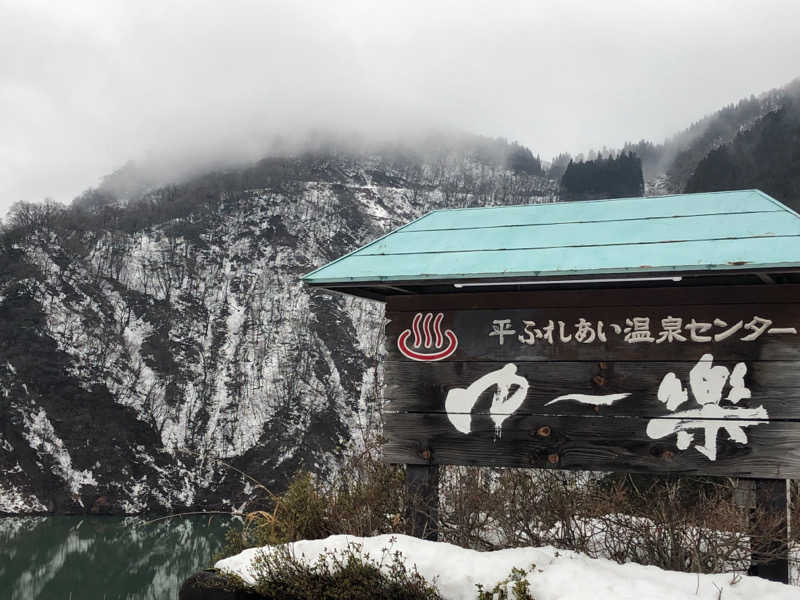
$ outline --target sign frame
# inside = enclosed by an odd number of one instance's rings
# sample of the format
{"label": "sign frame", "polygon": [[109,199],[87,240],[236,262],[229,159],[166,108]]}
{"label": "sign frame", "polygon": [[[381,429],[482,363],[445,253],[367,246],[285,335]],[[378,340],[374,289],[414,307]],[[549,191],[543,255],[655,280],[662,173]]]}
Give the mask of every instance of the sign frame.
{"label": "sign frame", "polygon": [[[454,464],[661,473],[677,473],[762,478],[800,478],[800,285],[618,289],[425,295],[390,298],[387,303],[384,430],[386,462],[423,465]],[[645,344],[629,341],[637,320],[647,318],[653,326],[679,322],[678,339],[660,340],[654,330]],[[567,328],[588,323],[595,327],[579,342]],[[601,343],[597,325],[602,321],[606,328]]]}

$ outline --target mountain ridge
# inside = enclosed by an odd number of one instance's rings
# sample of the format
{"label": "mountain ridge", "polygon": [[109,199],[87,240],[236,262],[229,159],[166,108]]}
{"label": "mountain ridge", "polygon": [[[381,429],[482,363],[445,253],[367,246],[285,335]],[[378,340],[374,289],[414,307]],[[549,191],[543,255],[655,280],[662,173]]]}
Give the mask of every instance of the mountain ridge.
{"label": "mountain ridge", "polygon": [[364,430],[374,431],[380,399],[376,388],[382,317],[381,307],[365,301],[304,290],[298,276],[433,208],[476,202],[522,202],[554,199],[556,186],[544,178],[480,165],[462,157],[441,165],[421,165],[416,181],[389,165],[364,162],[355,171],[349,161],[327,156],[283,160],[280,167],[337,176],[299,182],[272,171],[270,187],[231,185],[231,177],[249,182],[247,173],[223,174],[150,193],[128,206],[80,203],[69,209],[48,205],[20,207],[2,237],[2,257],[12,268],[0,274],[0,314],[5,334],[0,341],[0,470],[11,475],[0,482],[0,512],[68,512],[131,513],[231,507],[243,502],[247,488],[240,475],[220,465],[228,462],[270,487],[279,490],[298,467],[324,473],[341,447],[358,439]]}

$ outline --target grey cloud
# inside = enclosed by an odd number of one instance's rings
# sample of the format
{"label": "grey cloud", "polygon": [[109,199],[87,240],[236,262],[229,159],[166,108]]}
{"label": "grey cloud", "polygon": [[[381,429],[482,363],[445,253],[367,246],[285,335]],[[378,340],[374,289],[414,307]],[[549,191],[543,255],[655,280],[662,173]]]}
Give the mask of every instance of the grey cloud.
{"label": "grey cloud", "polygon": [[0,0],[0,215],[14,200],[37,200],[47,196],[66,201],[130,159],[183,165],[215,159],[246,160],[262,154],[276,134],[301,137],[312,128],[345,131],[386,139],[431,128],[451,128],[519,140],[547,158],[561,151],[578,152],[644,138],[659,140],[722,105],[785,83],[797,75],[800,36],[795,35],[800,9],[797,2],[449,2],[104,2],[88,3],[16,2]]}

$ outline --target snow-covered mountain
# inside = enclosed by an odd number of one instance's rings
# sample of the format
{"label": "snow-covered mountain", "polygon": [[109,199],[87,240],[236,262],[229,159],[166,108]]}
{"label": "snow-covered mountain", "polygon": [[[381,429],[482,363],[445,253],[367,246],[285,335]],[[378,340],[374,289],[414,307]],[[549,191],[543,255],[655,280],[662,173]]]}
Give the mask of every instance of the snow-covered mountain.
{"label": "snow-covered mountain", "polygon": [[[305,290],[299,276],[430,210],[446,207],[552,201],[558,185],[537,174],[511,170],[509,163],[463,147],[420,156],[397,153],[354,155],[323,153],[265,160],[246,168],[206,174],[187,183],[154,189],[125,203],[101,190],[84,196],[70,209],[51,205],[17,205],[0,242],[0,513],[71,512],[125,513],[233,506],[249,491],[249,484],[223,461],[278,489],[298,467],[325,471],[343,445],[374,428],[383,309],[381,304]],[[511,145],[494,141],[492,157],[503,156]]]}

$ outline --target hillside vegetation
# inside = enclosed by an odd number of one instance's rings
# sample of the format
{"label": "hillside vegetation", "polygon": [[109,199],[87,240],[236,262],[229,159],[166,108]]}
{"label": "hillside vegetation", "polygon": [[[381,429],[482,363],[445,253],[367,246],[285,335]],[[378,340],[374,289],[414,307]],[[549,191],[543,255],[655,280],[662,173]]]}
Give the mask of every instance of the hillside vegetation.
{"label": "hillside vegetation", "polygon": [[380,304],[305,290],[299,276],[430,210],[446,207],[552,201],[556,185],[537,174],[533,154],[503,140],[469,138],[426,148],[426,154],[396,149],[366,156],[330,151],[263,160],[247,168],[205,174],[182,184],[158,188],[124,201],[107,187],[85,193],[70,208],[51,203],[15,205],[0,238],[0,472],[0,512],[62,512],[130,513],[239,505],[249,487],[239,474],[222,465],[223,460],[279,490],[300,466],[322,474],[330,468],[341,447],[373,428],[380,397],[377,390],[383,314]]}

